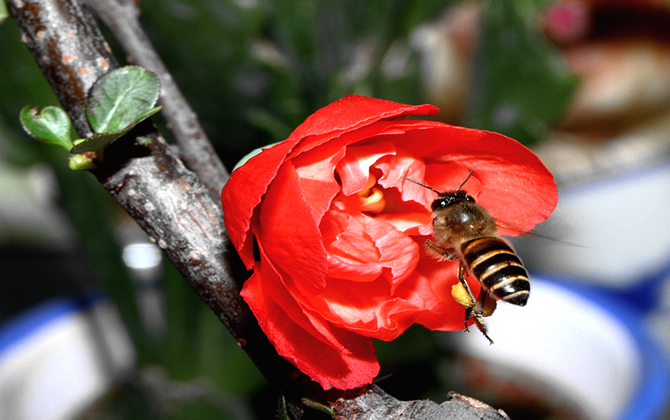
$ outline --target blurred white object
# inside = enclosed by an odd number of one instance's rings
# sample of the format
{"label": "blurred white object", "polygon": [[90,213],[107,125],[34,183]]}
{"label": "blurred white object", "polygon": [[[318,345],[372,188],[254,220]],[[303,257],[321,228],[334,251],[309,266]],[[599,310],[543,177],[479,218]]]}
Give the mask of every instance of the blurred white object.
{"label": "blurred white object", "polygon": [[134,369],[136,357],[130,340],[115,309],[110,303],[99,301],[92,305],[81,305],[73,301],[61,299],[48,302],[19,316],[0,326],[0,418],[6,420],[53,420],[74,418],[104,393],[115,382],[128,376]]}
{"label": "blurred white object", "polygon": [[445,14],[433,23],[422,25],[413,30],[410,37],[411,47],[418,52],[421,58],[421,80],[424,93],[429,102],[440,108],[440,118],[447,122],[455,123],[459,121],[463,114],[470,83],[470,70],[472,58],[480,31],[479,24],[482,7],[481,2],[461,2],[449,8]]}
{"label": "blurred white object", "polygon": [[528,265],[545,272],[558,273],[621,290],[664,275],[670,271],[670,178],[670,161],[656,166],[618,174],[605,179],[590,182],[571,188],[559,189],[559,203],[557,209],[543,228],[547,230],[546,236],[570,243],[524,238],[514,242],[517,251]]}
{"label": "blurred white object", "polygon": [[0,244],[9,243],[29,243],[53,246],[63,248],[72,248],[72,244],[76,242],[70,225],[62,210],[56,204],[58,193],[58,185],[52,170],[45,166],[35,165],[28,169],[17,169],[0,162]]}
{"label": "blurred white object", "polygon": [[557,395],[569,396],[579,405],[587,419],[658,419],[666,406],[668,397],[668,367],[665,355],[647,333],[638,315],[616,301],[610,300],[591,289],[575,290],[533,277],[531,297],[525,308],[501,303],[494,315],[486,319],[490,334],[495,343],[491,345],[475,329],[463,339],[463,351],[474,358],[487,361],[494,365],[510,367],[517,372],[522,372],[555,390]]}

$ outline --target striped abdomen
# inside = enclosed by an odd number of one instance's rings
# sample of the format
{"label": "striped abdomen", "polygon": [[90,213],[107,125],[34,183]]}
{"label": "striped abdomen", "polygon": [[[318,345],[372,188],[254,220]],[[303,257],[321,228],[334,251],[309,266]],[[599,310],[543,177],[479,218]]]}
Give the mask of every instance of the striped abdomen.
{"label": "striped abdomen", "polygon": [[530,290],[530,284],[527,272],[513,250],[502,239],[495,237],[485,237],[468,241],[462,244],[462,250],[463,262],[469,270],[480,282],[486,288],[496,297],[510,303],[522,306],[526,304]]}

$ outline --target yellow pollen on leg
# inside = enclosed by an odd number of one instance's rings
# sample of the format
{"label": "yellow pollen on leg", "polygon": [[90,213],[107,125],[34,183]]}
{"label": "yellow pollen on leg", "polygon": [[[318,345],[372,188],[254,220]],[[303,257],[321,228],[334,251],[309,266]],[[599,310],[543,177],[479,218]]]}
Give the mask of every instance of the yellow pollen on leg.
{"label": "yellow pollen on leg", "polygon": [[470,295],[463,285],[462,283],[458,282],[452,286],[451,294],[455,301],[465,308],[469,308],[473,307],[475,303]]}

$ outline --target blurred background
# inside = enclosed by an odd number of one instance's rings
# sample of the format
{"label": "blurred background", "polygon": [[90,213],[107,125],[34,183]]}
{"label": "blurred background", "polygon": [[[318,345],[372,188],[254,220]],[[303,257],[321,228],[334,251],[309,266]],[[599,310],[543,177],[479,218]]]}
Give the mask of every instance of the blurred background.
{"label": "blurred background", "polygon": [[[532,235],[513,242],[532,274],[534,295],[525,309],[501,305],[489,322],[493,346],[477,333],[436,333],[415,326],[393,343],[375,343],[382,368],[379,385],[399,399],[430,398],[440,403],[449,389],[478,398],[518,419],[668,419],[670,327],[670,5],[662,0],[500,0],[478,1],[388,0],[140,0],[141,20],[160,54],[194,108],[228,169],[252,149],[282,140],[313,111],[348,94],[362,94],[404,103],[433,103],[442,109],[438,118],[444,122],[501,132],[533,148],[557,178],[560,200],[555,215]],[[22,106],[57,104],[10,18],[0,28],[0,419],[140,418],[173,419],[261,419],[274,417],[278,398],[213,314],[89,174],[68,170],[63,149],[32,141],[21,129],[17,117]],[[314,411],[313,418],[328,418]]]}

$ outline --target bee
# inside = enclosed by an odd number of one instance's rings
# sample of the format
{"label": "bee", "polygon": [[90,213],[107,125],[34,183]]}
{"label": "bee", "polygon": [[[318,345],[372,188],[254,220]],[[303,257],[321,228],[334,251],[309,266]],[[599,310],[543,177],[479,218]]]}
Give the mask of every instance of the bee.
{"label": "bee", "polygon": [[[465,330],[468,331],[469,321],[473,318],[478,328],[491,344],[493,343],[487,332],[483,317],[490,316],[496,309],[496,298],[520,306],[526,306],[530,291],[530,284],[528,274],[521,261],[511,247],[498,234],[496,221],[484,207],[476,203],[474,198],[466,193],[462,188],[475,171],[471,171],[465,180],[456,190],[443,192],[407,178],[407,180],[435,191],[438,195],[431,205],[433,213],[433,241],[427,239],[426,246],[436,254],[448,259],[459,261],[458,274],[459,282],[452,289],[452,295],[457,302],[465,307]],[[480,282],[482,288],[476,300],[465,279],[467,272]]]}

